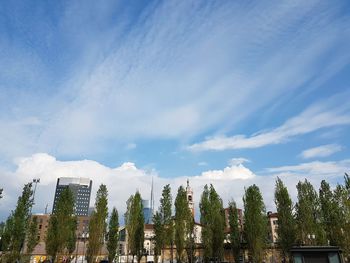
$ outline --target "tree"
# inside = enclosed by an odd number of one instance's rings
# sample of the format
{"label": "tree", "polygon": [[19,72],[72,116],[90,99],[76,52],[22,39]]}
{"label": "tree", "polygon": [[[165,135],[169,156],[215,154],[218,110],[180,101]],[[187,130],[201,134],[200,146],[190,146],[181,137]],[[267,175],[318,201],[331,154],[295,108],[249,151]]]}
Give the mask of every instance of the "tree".
{"label": "tree", "polygon": [[343,251],[344,258],[347,258],[349,262],[350,254],[350,180],[349,175],[345,172],[344,181],[344,185],[337,185],[337,186],[334,192],[334,197],[335,201],[340,207],[339,213],[337,217],[339,217],[337,225],[340,227],[341,234],[338,235],[338,241]]}
{"label": "tree", "polygon": [[134,196],[132,195],[131,195],[126,202],[126,207],[127,207],[126,211],[124,215],[125,228],[127,233],[127,263],[128,263],[129,259],[130,247],[131,247],[130,245],[132,241],[130,237],[130,233],[133,233],[133,226],[131,223],[131,207],[133,200]]}
{"label": "tree", "polygon": [[89,225],[89,233],[87,254],[87,258],[89,263],[94,262],[104,242],[104,239],[106,232],[107,223],[106,223],[108,215],[108,193],[106,185],[101,184],[97,192],[95,202],[95,208],[90,218]]}
{"label": "tree", "polygon": [[116,208],[113,208],[110,218],[109,224],[108,237],[107,245],[108,255],[108,261],[111,262],[115,259],[117,252],[119,241],[119,234],[118,236],[119,230],[119,223],[118,212]]}
{"label": "tree", "polygon": [[229,237],[231,247],[234,260],[237,262],[239,261],[241,238],[239,222],[238,211],[236,204],[236,202],[232,200],[229,204],[229,215],[228,213],[229,220],[229,224],[230,228]]}
{"label": "tree", "polygon": [[224,232],[225,224],[225,216],[222,201],[212,184],[209,189],[207,185],[205,185],[201,198],[200,205],[200,210],[201,214],[200,221],[203,226],[202,231],[202,240],[204,248],[204,260],[207,262],[213,259],[216,260],[221,261],[223,258],[224,247],[223,247],[225,236]]}
{"label": "tree", "polygon": [[343,220],[341,208],[341,200],[337,197],[338,193],[335,189],[334,194],[331,189],[329,184],[324,180],[322,180],[321,185],[319,191],[320,204],[322,223],[323,224],[327,239],[329,244],[335,246],[340,246],[342,243],[342,224]]}
{"label": "tree", "polygon": [[298,201],[296,205],[296,210],[297,240],[299,244],[310,245],[327,245],[325,233],[323,229],[321,222],[321,215],[319,199],[318,195],[311,183],[306,180],[297,184],[298,197]]}
{"label": "tree", "polygon": [[75,200],[72,192],[67,186],[61,193],[58,199],[55,211],[54,211],[49,220],[48,229],[46,239],[46,253],[52,257],[53,263],[56,259],[56,256],[61,253],[70,256],[75,249],[76,239],[76,235],[77,219],[74,213],[74,206]]}
{"label": "tree", "polygon": [[2,195],[3,190],[4,189],[0,188],[0,200],[3,196]]}
{"label": "tree", "polygon": [[128,206],[128,210],[126,218],[127,227],[128,235],[128,245],[134,261],[134,257],[137,256],[137,261],[140,262],[144,251],[144,223],[143,208],[141,194],[137,191],[134,196],[131,196],[128,201],[129,202]]}
{"label": "tree", "polygon": [[267,237],[267,222],[266,211],[262,196],[260,190],[255,184],[245,189],[245,194],[243,198],[244,208],[244,232],[250,254],[252,258],[253,262],[262,262],[263,258],[264,246],[265,248]]}
{"label": "tree", "polygon": [[[168,184],[166,185],[165,185],[162,192],[162,196],[160,200],[160,208],[159,208],[161,220],[161,229],[162,237],[160,240],[162,249],[164,250],[165,246],[171,246],[171,258],[173,258],[173,247],[174,231],[172,213],[172,201],[171,188],[169,184]],[[162,263],[164,262],[164,256],[162,256]]]}
{"label": "tree", "polygon": [[4,240],[4,246],[7,254],[5,258],[6,262],[15,262],[16,260],[20,260],[20,253],[23,247],[29,223],[30,215],[30,210],[33,204],[32,196],[33,194],[32,187],[32,183],[28,183],[23,187],[22,195],[18,198],[17,205],[15,209],[11,214],[7,220],[5,232],[3,236]]}
{"label": "tree", "polygon": [[291,247],[295,244],[296,240],[296,228],[295,221],[293,215],[293,206],[292,201],[288,192],[288,190],[279,177],[276,181],[275,188],[274,199],[277,211],[278,217],[278,226],[277,230],[278,238],[278,242],[283,254],[283,257],[289,257],[289,251]]}
{"label": "tree", "polygon": [[[33,251],[35,247],[38,243],[39,241],[37,235],[38,237],[38,221],[36,216],[33,216],[31,221],[29,227],[27,235],[27,247],[26,251],[29,256]],[[28,261],[29,263],[29,259],[30,259],[29,257]]]}
{"label": "tree", "polygon": [[162,224],[162,218],[161,213],[157,211],[153,217],[154,231],[154,262],[157,263],[158,263],[158,257],[161,253],[163,247],[164,241],[164,234]]}
{"label": "tree", "polygon": [[174,220],[175,224],[175,242],[177,253],[177,262],[181,263],[183,259],[183,254],[186,247],[186,243],[187,239],[189,239],[191,234],[193,230],[192,223],[192,215],[188,203],[187,199],[186,192],[183,186],[180,186],[175,200],[175,216]]}

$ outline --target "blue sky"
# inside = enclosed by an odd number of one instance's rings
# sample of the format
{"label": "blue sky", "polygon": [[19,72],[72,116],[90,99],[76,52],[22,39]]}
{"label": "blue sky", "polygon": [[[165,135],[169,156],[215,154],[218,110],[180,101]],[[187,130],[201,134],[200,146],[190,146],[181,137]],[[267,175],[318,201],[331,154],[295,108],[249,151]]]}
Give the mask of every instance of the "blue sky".
{"label": "blue sky", "polygon": [[[230,190],[217,185],[224,199],[238,198],[247,184],[268,181],[260,187],[268,192],[273,188],[275,176],[286,176],[286,181],[291,180],[291,191],[298,179],[305,177],[317,184],[323,177],[333,183],[341,182],[343,174],[350,171],[349,145],[350,105],[350,4],[347,0],[311,1],[136,1],[60,1],[49,2],[7,1],[0,6],[0,158],[1,184],[6,194],[0,205],[0,211],[10,211],[20,190],[17,179],[22,183],[38,176],[43,178],[40,186],[42,197],[50,196],[57,176],[65,176],[66,170],[50,173],[47,162],[69,167],[73,175],[89,169],[84,166],[89,161],[111,170],[128,167],[144,176],[145,194],[151,175],[159,179],[159,185],[170,181],[175,187],[187,177],[192,178],[194,187],[200,189],[204,176],[209,183],[217,180],[236,185],[240,190],[230,196]],[[248,172],[256,177],[237,180],[237,173]],[[127,190],[126,194],[142,187],[142,183],[135,181]],[[273,209],[271,195],[266,194],[267,207]],[[35,210],[40,211],[44,204],[39,202]],[[320,172],[320,167],[327,168],[327,173]],[[244,172],[232,168],[244,168]]]}

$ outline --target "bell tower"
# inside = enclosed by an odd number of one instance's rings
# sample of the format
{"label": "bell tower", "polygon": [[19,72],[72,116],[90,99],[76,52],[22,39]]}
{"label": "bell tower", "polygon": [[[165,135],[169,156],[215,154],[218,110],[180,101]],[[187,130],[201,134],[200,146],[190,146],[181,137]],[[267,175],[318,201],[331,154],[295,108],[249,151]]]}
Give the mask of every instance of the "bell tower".
{"label": "bell tower", "polygon": [[189,185],[189,181],[187,178],[187,181],[186,194],[189,207],[194,218],[194,206],[193,195],[193,191],[191,187]]}

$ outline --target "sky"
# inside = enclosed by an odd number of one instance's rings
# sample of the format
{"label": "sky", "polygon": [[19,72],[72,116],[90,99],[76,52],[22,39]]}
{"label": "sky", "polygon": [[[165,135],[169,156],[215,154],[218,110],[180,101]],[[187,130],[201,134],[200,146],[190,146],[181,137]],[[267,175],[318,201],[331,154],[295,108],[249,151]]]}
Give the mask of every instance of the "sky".
{"label": "sky", "polygon": [[0,220],[4,220],[13,209],[24,184],[40,177],[35,197],[34,213],[44,213],[46,205],[51,212],[57,177],[87,177],[93,180],[92,206],[99,184],[105,183],[109,191],[109,208],[116,206],[122,214],[127,198],[137,190],[148,200],[153,177],[156,208],[164,185],[170,183],[175,198],[178,186],[185,185],[188,178],[193,189],[198,219],[198,205],[204,185],[212,183],[226,206],[233,198],[241,208],[245,188],[253,184],[259,185],[267,210],[275,210],[273,196],[275,180],[279,176],[286,184],[293,200],[296,201],[296,183],[307,178],[318,190],[321,180],[326,179],[333,187],[338,183],[343,183],[344,172],[350,172],[350,2],[345,0],[273,1],[145,1],[85,1],[4,1],[0,7],[0,187],[5,189],[0,202]]}

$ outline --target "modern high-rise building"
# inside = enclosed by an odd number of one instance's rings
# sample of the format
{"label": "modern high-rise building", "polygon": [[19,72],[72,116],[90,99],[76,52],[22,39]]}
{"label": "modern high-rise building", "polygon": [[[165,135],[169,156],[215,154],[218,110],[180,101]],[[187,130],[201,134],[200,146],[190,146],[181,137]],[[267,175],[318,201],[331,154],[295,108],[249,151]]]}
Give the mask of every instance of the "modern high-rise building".
{"label": "modern high-rise building", "polygon": [[88,216],[88,212],[89,208],[91,191],[92,185],[92,180],[85,178],[60,177],[57,180],[56,188],[52,212],[55,212],[57,202],[61,193],[64,189],[68,187],[72,192],[74,197],[75,203],[75,214],[78,216]]}
{"label": "modern high-rise building", "polygon": [[151,190],[151,196],[150,200],[148,200],[142,199],[143,213],[144,219],[144,223],[147,224],[151,224],[153,223],[154,209],[154,205],[153,188],[153,179],[152,177]]}

